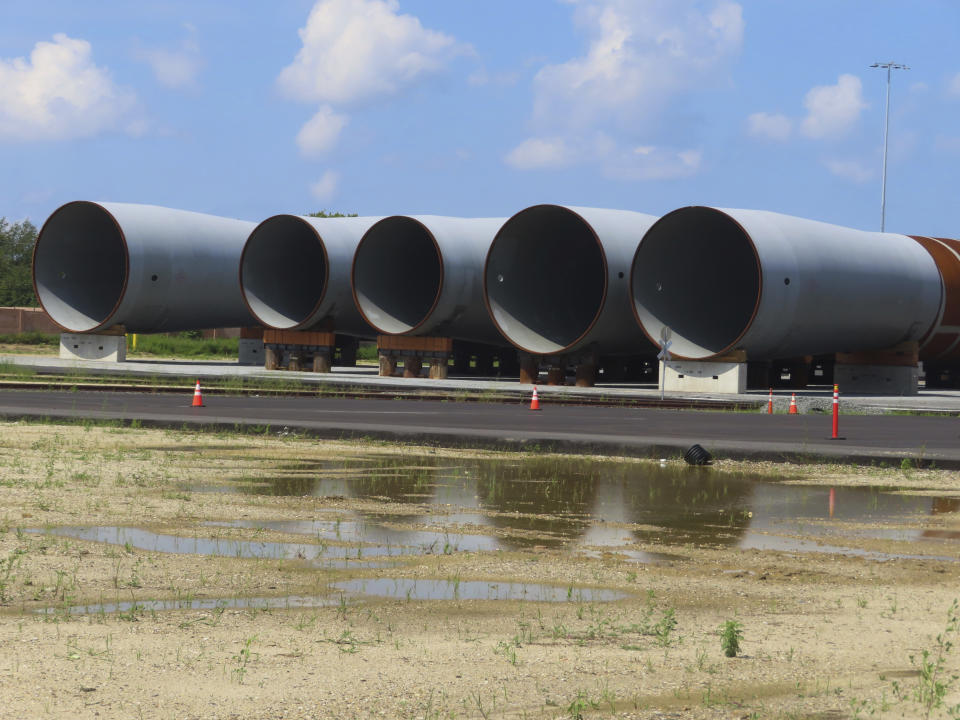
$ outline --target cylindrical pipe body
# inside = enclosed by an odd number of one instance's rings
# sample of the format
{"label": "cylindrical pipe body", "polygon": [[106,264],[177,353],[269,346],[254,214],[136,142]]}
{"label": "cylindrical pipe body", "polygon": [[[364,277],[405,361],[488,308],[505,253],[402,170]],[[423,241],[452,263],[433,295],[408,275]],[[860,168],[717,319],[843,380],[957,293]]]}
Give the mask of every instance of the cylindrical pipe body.
{"label": "cylindrical pipe body", "polygon": [[278,329],[308,329],[322,325],[341,333],[369,338],[375,333],[362,318],[353,301],[350,279],[350,270],[354,253],[364,233],[381,218],[370,217],[319,218],[280,214],[264,220],[250,233],[243,250],[240,263],[240,284],[244,299],[254,317],[266,326]]}
{"label": "cylindrical pipe body", "polygon": [[490,314],[503,336],[521,350],[538,356],[571,353],[593,346],[601,354],[637,354],[653,351],[649,343],[637,330],[630,310],[629,269],[638,243],[655,220],[654,216],[629,211],[547,205],[537,205],[522,210],[507,221],[497,234],[487,255],[484,273],[484,298]]}
{"label": "cylindrical pipe body", "polygon": [[941,277],[933,258],[913,239],[900,235],[861,231],[764,211],[686,207],[665,215],[648,231],[637,250],[631,272],[634,315],[646,334],[656,339],[665,325],[673,329],[671,353],[685,359],[707,359],[743,349],[749,359],[769,359],[814,354],[885,349],[923,338],[937,317],[941,301]]}
{"label": "cylindrical pipe body", "polygon": [[928,251],[936,263],[942,279],[943,295],[939,312],[935,322],[925,337],[920,341],[919,352],[920,359],[925,361],[954,362],[960,360],[960,241],[954,239],[919,236],[910,236]]}
{"label": "cylindrical pipe body", "polygon": [[240,254],[254,223],[150,205],[75,201],[58,208],[43,225],[33,252],[33,283],[38,300],[54,322],[69,332],[94,332],[119,325],[131,332],[160,332],[250,325],[254,322],[241,297],[237,278]]}
{"label": "cylindrical pipe body", "polygon": [[481,286],[483,259],[492,239],[505,220],[494,218],[459,218],[435,216],[392,216],[380,220],[365,233],[356,250],[351,276],[354,300],[363,317],[374,329],[383,334],[440,336],[476,342],[501,345],[505,344],[489,317],[483,304]]}

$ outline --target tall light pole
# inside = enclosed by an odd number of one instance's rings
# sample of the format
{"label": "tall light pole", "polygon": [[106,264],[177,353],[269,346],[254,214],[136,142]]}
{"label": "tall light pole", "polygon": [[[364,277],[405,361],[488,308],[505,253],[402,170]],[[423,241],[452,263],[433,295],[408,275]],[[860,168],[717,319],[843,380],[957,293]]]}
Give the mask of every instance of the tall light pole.
{"label": "tall light pole", "polygon": [[910,70],[908,66],[891,62],[885,63],[875,63],[869,66],[871,68],[885,68],[887,72],[886,103],[883,158],[881,202],[881,232],[885,232],[885,213],[886,191],[887,163],[889,124],[890,101],[891,73],[893,69],[904,70]]}

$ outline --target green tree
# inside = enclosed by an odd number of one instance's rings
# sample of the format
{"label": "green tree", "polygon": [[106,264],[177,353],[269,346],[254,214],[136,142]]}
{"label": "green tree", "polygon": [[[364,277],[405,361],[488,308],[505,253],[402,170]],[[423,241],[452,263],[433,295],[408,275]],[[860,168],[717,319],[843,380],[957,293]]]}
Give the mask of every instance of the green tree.
{"label": "green tree", "polygon": [[32,255],[37,236],[37,228],[28,220],[10,224],[5,217],[0,217],[0,306],[37,306],[33,288],[31,271]]}
{"label": "green tree", "polygon": [[344,214],[339,212],[334,212],[323,210],[318,212],[308,213],[308,217],[327,218],[352,217],[358,217],[357,213]]}

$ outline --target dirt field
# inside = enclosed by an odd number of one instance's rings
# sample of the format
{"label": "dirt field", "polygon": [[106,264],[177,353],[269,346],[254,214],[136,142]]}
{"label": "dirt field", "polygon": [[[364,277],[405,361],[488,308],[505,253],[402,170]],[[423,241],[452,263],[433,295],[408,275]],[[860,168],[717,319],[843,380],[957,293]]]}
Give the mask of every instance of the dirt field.
{"label": "dirt field", "polygon": [[[830,541],[866,555],[741,549],[731,529],[749,523],[749,517],[724,525],[708,512],[702,517],[716,541],[677,542],[657,527],[580,516],[567,509],[493,510],[472,500],[430,494],[437,466],[450,476],[477,460],[497,460],[489,453],[311,441],[289,436],[236,436],[104,427],[6,424],[0,442],[0,717],[106,718],[755,718],[925,717],[949,717],[947,706],[959,704],[960,650],[944,652],[949,608],[960,592],[960,515],[946,499],[943,512],[876,521],[843,520]],[[956,473],[725,463],[709,470],[717,494],[724,478],[773,473],[781,483],[846,488],[881,485],[895,492],[943,498],[960,496]],[[386,487],[404,472],[414,479],[401,500],[390,494],[276,492],[311,477],[333,486],[377,474]],[[532,483],[564,468],[580,473],[615,462],[606,458],[574,459],[523,455],[504,458],[517,473],[530,463]],[[152,531],[156,549],[143,548],[136,540],[109,544],[55,534],[70,526],[115,526]],[[381,598],[344,592],[332,584],[359,578],[388,578],[399,597]],[[530,599],[469,599],[473,582],[504,595],[506,583],[543,584],[555,597],[540,587]],[[582,524],[581,550],[595,533],[630,535],[629,543],[577,553],[563,527]],[[740,623],[743,638],[737,657],[725,657],[717,629],[728,620]],[[397,555],[401,544],[360,545],[375,525],[382,537],[417,538],[419,552]],[[160,552],[174,535],[199,549],[215,538],[220,555]],[[431,579],[453,594],[450,599],[420,600],[411,582]],[[619,459],[641,493],[649,462]],[[944,662],[939,674],[925,681],[919,671],[925,649]],[[617,590],[622,600],[585,600],[584,592]],[[665,488],[687,484],[686,469],[678,466]],[[292,520],[333,534],[293,532]],[[894,527],[937,540],[898,539]],[[155,601],[176,601],[181,609],[160,609]],[[419,457],[433,462],[418,479]],[[665,553],[642,563],[640,553]],[[457,539],[426,545],[432,536]]]}

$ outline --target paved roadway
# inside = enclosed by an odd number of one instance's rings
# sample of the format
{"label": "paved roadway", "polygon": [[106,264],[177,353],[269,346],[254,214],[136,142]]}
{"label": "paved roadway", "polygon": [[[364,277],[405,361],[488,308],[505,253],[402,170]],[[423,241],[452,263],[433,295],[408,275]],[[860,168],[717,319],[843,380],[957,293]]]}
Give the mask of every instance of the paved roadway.
{"label": "paved roadway", "polygon": [[529,411],[527,404],[360,399],[207,396],[204,408],[191,408],[192,395],[86,392],[0,391],[0,416],[142,420],[146,425],[269,426],[274,430],[302,429],[323,437],[355,436],[472,445],[520,447],[532,444],[566,450],[587,450],[657,457],[682,452],[696,442],[719,456],[779,459],[830,458],[899,464],[903,457],[936,462],[937,466],[960,468],[960,418],[892,415],[854,415],[841,417],[841,440],[830,441],[831,417],[820,413],[800,416],[552,405],[546,402],[540,412]]}

